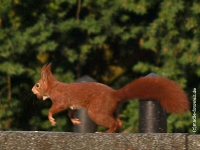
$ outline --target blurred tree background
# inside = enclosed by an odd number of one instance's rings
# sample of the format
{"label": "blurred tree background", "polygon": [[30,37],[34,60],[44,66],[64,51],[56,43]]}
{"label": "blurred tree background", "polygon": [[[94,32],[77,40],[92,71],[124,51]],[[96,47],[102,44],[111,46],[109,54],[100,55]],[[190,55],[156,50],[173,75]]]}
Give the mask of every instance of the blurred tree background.
{"label": "blurred tree background", "polygon": [[[67,116],[67,112],[65,111],[56,115],[57,127],[51,127],[46,115],[51,105],[51,100],[43,101],[39,100],[32,94],[31,89],[34,84],[40,77],[40,69],[43,64],[53,62],[53,72],[58,80],[71,83],[80,77],[86,74],[100,82],[117,89],[137,78],[148,74],[152,72],[176,81],[187,93],[191,102],[191,111],[193,104],[194,88],[196,88],[196,94],[197,100],[200,94],[199,78],[200,74],[200,2],[196,0],[189,1],[185,0],[174,1],[170,0],[117,0],[113,1],[107,0],[98,0],[94,1],[90,0],[1,0],[0,3],[0,110],[0,130],[37,130],[60,131],[72,131],[72,125]],[[120,116],[123,121],[123,132],[138,132],[138,101],[131,101],[124,104],[120,113]],[[180,116],[172,114],[168,114],[168,132],[181,132],[192,133],[192,111]],[[197,129],[200,129],[200,106],[197,101]]]}

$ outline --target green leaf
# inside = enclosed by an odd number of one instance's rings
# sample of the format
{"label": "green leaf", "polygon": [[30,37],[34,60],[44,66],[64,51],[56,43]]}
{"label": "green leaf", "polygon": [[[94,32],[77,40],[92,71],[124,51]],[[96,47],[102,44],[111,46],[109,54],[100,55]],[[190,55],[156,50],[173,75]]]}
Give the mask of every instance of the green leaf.
{"label": "green leaf", "polygon": [[25,70],[23,66],[21,64],[17,63],[3,62],[5,63],[0,64],[0,70],[2,73],[6,73],[8,75],[19,75],[25,72]]}

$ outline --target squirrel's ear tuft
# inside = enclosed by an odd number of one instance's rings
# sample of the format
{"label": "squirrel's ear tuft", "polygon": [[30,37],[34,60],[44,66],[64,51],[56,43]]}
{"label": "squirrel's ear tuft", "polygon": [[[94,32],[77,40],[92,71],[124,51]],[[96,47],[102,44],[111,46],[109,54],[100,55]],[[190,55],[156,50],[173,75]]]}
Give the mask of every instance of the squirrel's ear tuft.
{"label": "squirrel's ear tuft", "polygon": [[47,77],[48,71],[50,66],[50,70],[51,68],[51,64],[49,67],[49,64],[46,64],[42,66],[44,67],[41,68],[41,78],[46,79]]}
{"label": "squirrel's ear tuft", "polygon": [[54,78],[51,72],[51,69],[52,63],[47,63],[49,64],[45,64],[41,69],[41,78],[46,79],[48,77],[52,78],[53,79]]}
{"label": "squirrel's ear tuft", "polygon": [[48,65],[47,63],[46,70],[47,68],[50,72],[52,64],[53,63],[49,63]]}
{"label": "squirrel's ear tuft", "polygon": [[43,67],[41,69],[41,71],[45,71],[47,66],[49,65],[47,64],[43,65]]}
{"label": "squirrel's ear tuft", "polygon": [[42,66],[44,67],[41,68],[41,72],[45,72],[44,71],[46,72],[46,70],[51,70],[52,63],[48,63]]}

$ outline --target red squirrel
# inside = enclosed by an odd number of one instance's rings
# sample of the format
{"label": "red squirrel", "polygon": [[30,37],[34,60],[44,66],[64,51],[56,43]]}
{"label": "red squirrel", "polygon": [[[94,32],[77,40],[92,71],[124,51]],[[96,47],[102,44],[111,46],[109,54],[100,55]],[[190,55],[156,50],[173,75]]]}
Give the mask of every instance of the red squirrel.
{"label": "red squirrel", "polygon": [[104,126],[109,129],[105,133],[112,133],[120,131],[122,127],[122,123],[119,118],[117,114],[117,110],[119,103],[126,100],[135,98],[144,99],[153,99],[159,101],[163,108],[167,111],[173,113],[182,113],[189,110],[189,102],[186,93],[173,81],[167,78],[150,76],[138,78],[129,84],[121,88],[122,89],[115,90],[108,86],[100,83],[95,82],[91,82],[67,83],[60,82],[55,78],[51,72],[51,64],[47,64],[42,67],[41,72],[41,77],[39,81],[33,86],[32,91],[37,97],[39,99],[45,100],[50,97],[52,104],[48,114],[48,118],[52,125],[56,125],[55,118],[54,120],[53,115],[68,108],[68,115],[75,126],[81,124],[80,120],[74,117],[73,113],[75,109],[83,108],[87,109],[88,114],[93,121],[98,125]]}

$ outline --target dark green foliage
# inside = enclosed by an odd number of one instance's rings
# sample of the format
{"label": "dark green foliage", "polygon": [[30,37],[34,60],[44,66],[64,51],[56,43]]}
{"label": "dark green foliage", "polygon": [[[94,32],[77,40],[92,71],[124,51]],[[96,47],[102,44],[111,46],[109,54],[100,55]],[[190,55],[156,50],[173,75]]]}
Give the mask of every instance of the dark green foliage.
{"label": "dark green foliage", "polygon": [[[62,131],[72,131],[72,126],[67,117],[67,111],[60,113],[56,116],[57,123],[57,127],[51,127],[47,117],[48,110],[51,105],[50,100],[44,102],[36,99],[31,93],[31,89],[34,84],[40,77],[40,69],[43,64],[53,62],[53,71],[57,79],[64,82],[73,82],[81,76],[86,74],[94,78],[98,81],[117,89],[137,78],[146,75],[151,72],[175,80],[188,94],[192,108],[193,104],[193,89],[196,88],[196,95],[197,99],[200,95],[199,79],[200,75],[200,3],[196,0],[189,1],[185,0],[174,1],[170,0],[142,0],[132,1],[126,0],[104,1],[98,0],[94,1],[90,0],[49,0],[45,1],[39,0],[32,1],[18,0],[1,0],[0,3],[0,98],[0,130],[39,130]],[[124,123],[123,132],[137,132],[138,118],[138,111],[137,102],[131,102],[124,105],[120,115]],[[192,133],[192,113],[187,113],[182,116],[173,115],[169,115],[168,120],[168,132],[187,132]],[[197,125],[200,129],[200,108],[197,101]]]}

